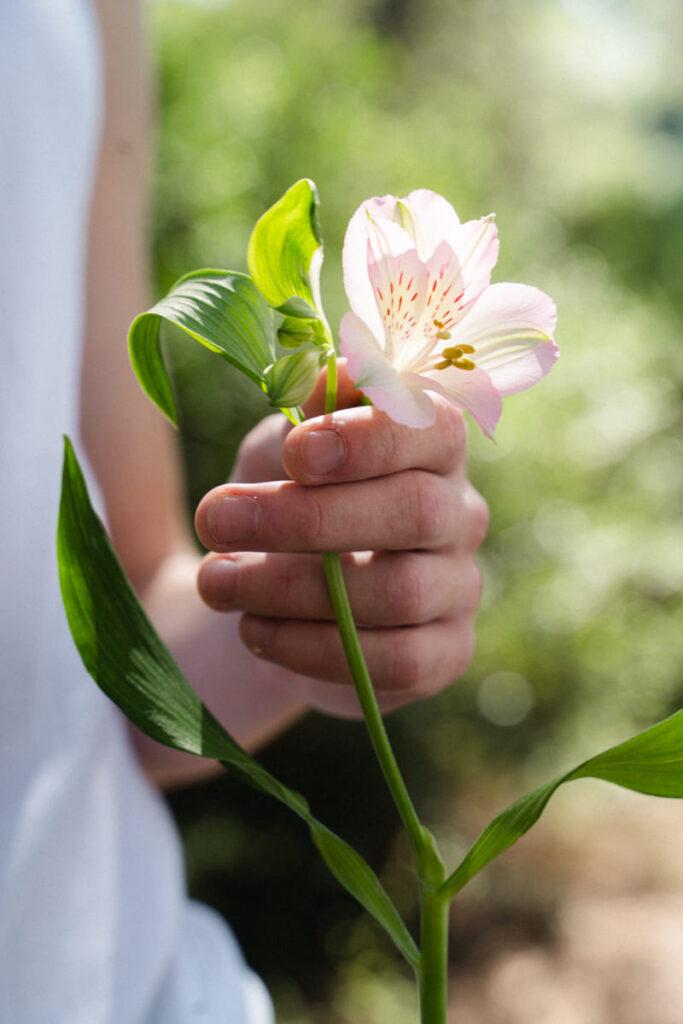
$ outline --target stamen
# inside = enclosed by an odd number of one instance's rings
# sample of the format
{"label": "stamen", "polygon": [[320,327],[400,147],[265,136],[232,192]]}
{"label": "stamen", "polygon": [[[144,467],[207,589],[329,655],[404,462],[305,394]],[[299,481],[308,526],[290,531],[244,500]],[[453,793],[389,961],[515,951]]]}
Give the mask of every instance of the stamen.
{"label": "stamen", "polygon": [[475,370],[475,363],[471,360],[463,357],[465,352],[472,354],[475,351],[472,345],[465,344],[457,346],[450,346],[442,350],[440,361],[434,364],[434,369],[443,370],[453,367],[467,371]]}
{"label": "stamen", "polygon": [[440,330],[436,332],[436,338],[443,340],[449,340],[452,336],[450,332],[445,330]]}

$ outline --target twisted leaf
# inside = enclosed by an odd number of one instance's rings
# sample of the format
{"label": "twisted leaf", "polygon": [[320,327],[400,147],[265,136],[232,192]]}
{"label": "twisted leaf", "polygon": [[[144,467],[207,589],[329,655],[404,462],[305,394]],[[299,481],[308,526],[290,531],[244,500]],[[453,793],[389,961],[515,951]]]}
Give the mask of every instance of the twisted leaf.
{"label": "twisted leaf", "polygon": [[247,275],[223,270],[200,270],[189,274],[179,280],[167,296],[150,309],[135,318],[129,331],[129,350],[132,366],[143,390],[173,424],[177,426],[177,409],[170,380],[160,347],[160,328],[162,320],[171,323],[208,349],[224,358],[262,387],[264,370],[277,359],[276,338],[271,310]]}
{"label": "twisted leaf", "polygon": [[109,542],[104,527],[91,506],[84,478],[69,439],[65,443],[58,535],[58,555],[60,583],[69,626],[85,667],[98,685],[140,730],[169,747],[220,761],[225,769],[256,789],[281,802],[306,823],[315,844],[333,875],[385,929],[412,967],[417,967],[420,954],[400,915],[372,869],[357,852],[314,817],[304,797],[280,782],[240,747],[199,699],[156,633],[138,601]]}
{"label": "twisted leaf", "polygon": [[590,777],[610,782],[649,795],[678,798],[683,798],[683,709],[632,738],[589,759],[568,773],[533,791],[511,805],[494,819],[482,833],[453,874],[443,883],[442,891],[452,897],[489,863],[512,845],[533,826],[540,817],[553,794],[562,784],[577,779]]}

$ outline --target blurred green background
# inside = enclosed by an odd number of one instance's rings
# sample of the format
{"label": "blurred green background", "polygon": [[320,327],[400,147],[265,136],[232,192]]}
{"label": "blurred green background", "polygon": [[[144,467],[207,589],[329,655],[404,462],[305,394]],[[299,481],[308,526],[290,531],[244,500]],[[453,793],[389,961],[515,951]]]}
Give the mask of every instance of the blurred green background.
{"label": "blurred green background", "polygon": [[[489,816],[515,794],[679,706],[683,697],[681,587],[683,581],[681,389],[683,378],[683,124],[680,11],[674,1],[584,0],[322,0],[186,3],[158,2],[152,6],[152,37],[158,73],[159,132],[154,195],[154,253],[159,294],[184,272],[204,265],[244,270],[246,241],[254,221],[296,178],[311,176],[319,187],[327,255],[322,285],[329,318],[335,325],[345,308],[339,257],[345,225],[360,201],[369,196],[427,186],[448,196],[464,220],[495,210],[503,247],[495,279],[534,283],[557,299],[562,360],[551,376],[527,396],[508,400],[495,445],[471,432],[471,476],[492,507],[491,531],[481,555],[486,579],[476,659],[466,677],[441,697],[393,716],[389,724],[416,800],[453,859]],[[301,828],[264,799],[223,780],[171,797],[186,843],[192,891],[228,915],[252,964],[267,979],[283,1024],[367,1024],[414,1019],[408,980],[385,940],[321,868]],[[359,725],[312,716],[264,753],[267,764],[310,796],[315,810],[367,854],[410,918],[415,913],[407,875],[409,859]],[[240,439],[267,410],[230,369],[198,348],[170,344],[183,412],[183,441],[191,502],[228,475]],[[511,856],[489,870],[452,921],[454,974],[476,971],[496,951],[521,942],[551,942],[556,914],[552,864],[527,865]],[[560,796],[552,819],[558,836],[575,831],[574,804]]]}

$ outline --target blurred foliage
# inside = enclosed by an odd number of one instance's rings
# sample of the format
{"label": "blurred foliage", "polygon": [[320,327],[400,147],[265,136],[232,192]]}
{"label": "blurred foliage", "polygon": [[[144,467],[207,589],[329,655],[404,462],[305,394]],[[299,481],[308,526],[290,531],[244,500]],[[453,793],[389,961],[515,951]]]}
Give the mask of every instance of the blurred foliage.
{"label": "blurred foliage", "polygon": [[[516,793],[678,706],[683,691],[681,610],[683,493],[681,420],[683,291],[683,130],[675,0],[649,6],[645,1],[503,0],[316,0],[183,4],[166,1],[152,8],[159,78],[159,132],[155,195],[154,248],[159,293],[187,270],[206,265],[244,270],[247,238],[256,217],[297,178],[311,176],[319,186],[327,254],[322,293],[333,325],[345,310],[339,258],[345,224],[362,198],[428,186],[448,196],[465,219],[496,209],[503,251],[494,279],[528,281],[557,299],[562,359],[550,378],[526,397],[509,399],[495,446],[472,433],[472,477],[492,505],[492,527],[482,555],[486,581],[476,660],[466,678],[442,697],[393,716],[390,726],[415,797],[454,858],[475,826],[479,802],[493,811]],[[222,780],[172,799],[186,839],[192,889],[229,916],[251,961],[271,985],[285,1023],[412,1020],[389,947],[318,864],[302,831],[276,808]],[[313,807],[370,857],[394,892],[404,884],[409,859],[359,725],[311,717],[264,753],[268,766],[311,796]],[[190,501],[227,476],[240,439],[267,408],[229,368],[201,351],[170,343],[182,406]],[[506,916],[505,900],[518,899],[517,916],[535,923],[530,892],[504,897],[497,883],[504,864],[479,891]],[[471,940],[471,924],[455,921],[455,952]],[[412,913],[410,891],[398,895]]]}

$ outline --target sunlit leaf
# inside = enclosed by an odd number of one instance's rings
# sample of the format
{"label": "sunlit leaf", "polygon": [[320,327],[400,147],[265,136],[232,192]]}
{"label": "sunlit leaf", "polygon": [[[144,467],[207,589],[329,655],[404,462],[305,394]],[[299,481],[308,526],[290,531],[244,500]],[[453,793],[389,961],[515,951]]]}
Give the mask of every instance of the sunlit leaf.
{"label": "sunlit leaf", "polygon": [[313,817],[305,798],[276,779],[236,743],[198,697],[159,638],[136,597],[112,549],[102,524],[91,506],[86,485],[71,443],[66,438],[58,532],[58,563],[63,600],[71,632],[85,666],[96,683],[141,731],[169,747],[220,761],[227,770],[251,786],[283,803],[307,824],[315,844],[335,877],[386,930],[409,963],[416,967],[419,957],[415,943],[377,876],[357,852]]}
{"label": "sunlit leaf", "polygon": [[211,351],[223,357],[258,384],[262,383],[264,369],[276,359],[276,339],[272,312],[248,276],[240,273],[221,270],[199,270],[180,279],[167,296],[149,310],[136,317],[129,331],[129,349],[132,366],[145,393],[176,426],[177,412],[171,384],[160,346],[160,327],[163,320],[172,324]]}
{"label": "sunlit leaf", "polygon": [[268,210],[257,220],[248,245],[248,267],[254,282],[269,304],[288,316],[303,318],[315,317],[320,308],[319,279],[322,262],[322,240],[319,226],[317,190],[313,182],[303,178],[296,183]]}
{"label": "sunlit leaf", "polygon": [[586,761],[568,773],[533,791],[511,805],[494,819],[479,837],[456,870],[443,885],[442,889],[452,897],[459,891],[492,860],[511,846],[536,823],[555,791],[564,783],[581,778],[601,779],[646,794],[665,797],[683,798],[683,709],[634,737],[605,751]]}

